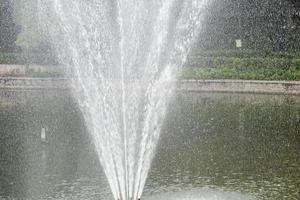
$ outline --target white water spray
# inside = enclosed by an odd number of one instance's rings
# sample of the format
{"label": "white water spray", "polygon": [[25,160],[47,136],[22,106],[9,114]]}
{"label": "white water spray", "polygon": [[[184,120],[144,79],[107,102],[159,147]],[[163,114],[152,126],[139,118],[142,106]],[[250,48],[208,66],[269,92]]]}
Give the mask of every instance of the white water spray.
{"label": "white water spray", "polygon": [[74,93],[84,115],[86,125],[92,137],[99,158],[115,199],[129,200],[141,197],[164,119],[168,103],[174,87],[175,74],[183,65],[200,28],[204,10],[208,0],[51,0],[47,1],[35,0],[38,4],[40,24],[44,33],[49,36],[61,63],[69,67],[72,74],[72,84]]}

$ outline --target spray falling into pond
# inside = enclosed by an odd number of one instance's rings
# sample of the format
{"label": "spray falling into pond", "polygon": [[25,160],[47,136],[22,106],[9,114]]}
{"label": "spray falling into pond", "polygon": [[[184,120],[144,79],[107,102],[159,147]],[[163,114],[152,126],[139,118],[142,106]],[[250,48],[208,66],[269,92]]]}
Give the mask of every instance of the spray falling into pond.
{"label": "spray falling into pond", "polygon": [[207,0],[86,0],[59,0],[47,1],[37,0],[41,30],[50,37],[61,63],[67,66],[72,66],[73,79],[72,84],[74,93],[84,115],[86,125],[92,136],[99,158],[115,199],[127,200],[140,198],[143,190],[159,136],[168,103],[174,87],[175,74],[183,65],[199,30]]}

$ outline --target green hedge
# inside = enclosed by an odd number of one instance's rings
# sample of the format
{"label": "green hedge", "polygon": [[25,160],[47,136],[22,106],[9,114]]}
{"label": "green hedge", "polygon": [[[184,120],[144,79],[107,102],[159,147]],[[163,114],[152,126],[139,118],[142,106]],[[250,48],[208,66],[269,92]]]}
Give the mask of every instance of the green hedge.
{"label": "green hedge", "polygon": [[217,67],[213,68],[185,68],[180,76],[181,78],[186,79],[237,79],[260,80],[300,80],[300,59],[296,59],[292,61],[290,66],[283,68],[274,67],[268,66],[270,67],[265,67],[249,66],[251,67],[236,65],[235,67],[231,66],[230,67],[224,66]]}
{"label": "green hedge", "polygon": [[10,53],[0,53],[0,64],[19,64],[19,57],[15,55],[17,55],[18,54]]}
{"label": "green hedge", "polygon": [[286,57],[248,57],[224,57],[226,56],[218,57],[203,57],[199,56],[199,58],[188,65],[184,69],[180,77],[186,79],[237,79],[260,80],[300,80],[300,56]]}
{"label": "green hedge", "polygon": [[228,57],[203,57],[193,58],[187,63],[187,67],[208,68],[213,68],[224,67],[231,68],[229,67],[236,68],[249,68],[253,69],[260,68],[273,68],[286,69],[300,62],[300,55],[299,58],[293,58],[269,57],[254,57],[250,58]]}
{"label": "green hedge", "polygon": [[1,53],[0,51],[0,64],[34,64],[47,65],[52,64],[50,65],[57,64],[58,64],[56,60],[54,55],[48,54],[44,54],[32,53],[28,54],[22,53]]}
{"label": "green hedge", "polygon": [[[225,51],[206,51],[193,56],[180,75],[180,78],[189,79],[238,79],[261,80],[300,80],[300,53],[257,52],[249,50],[227,50]],[[38,64],[42,65],[57,64],[53,55],[42,54],[27,54],[5,53],[0,53],[0,64]],[[63,76],[63,73],[59,72],[28,72],[26,76],[43,77],[54,77]]]}
{"label": "green hedge", "polygon": [[300,57],[300,52],[283,52],[263,51],[259,51],[248,49],[243,49],[239,50],[239,49],[232,50],[224,49],[225,50],[206,51],[200,51],[196,52],[191,56],[210,57],[234,57],[243,58],[262,57],[267,57],[286,58],[295,58]]}
{"label": "green hedge", "polygon": [[26,72],[25,76],[28,77],[45,77],[58,78],[65,77],[65,72],[62,70],[45,71],[44,72],[40,71],[36,71],[32,70],[28,69],[30,70],[26,70]]}
{"label": "green hedge", "polygon": [[65,77],[66,74],[65,73],[63,70],[59,70],[45,71],[35,71],[31,69],[26,69],[25,74],[21,73],[20,73],[17,71],[12,71],[8,73],[5,74],[1,74],[0,77],[38,77],[57,78]]}

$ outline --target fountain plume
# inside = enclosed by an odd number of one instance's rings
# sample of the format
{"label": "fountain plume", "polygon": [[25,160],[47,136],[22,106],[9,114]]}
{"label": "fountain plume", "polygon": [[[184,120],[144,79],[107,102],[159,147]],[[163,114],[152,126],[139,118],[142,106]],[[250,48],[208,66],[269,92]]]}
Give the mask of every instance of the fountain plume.
{"label": "fountain plume", "polygon": [[70,0],[36,0],[38,6],[41,31],[48,36],[55,50],[60,62],[68,68],[72,77],[72,84],[73,92],[83,113],[86,125],[92,137],[98,157],[105,173],[115,199],[126,200],[137,199],[141,197],[159,138],[167,107],[173,91],[176,75],[185,62],[193,42],[197,36],[208,0]]}

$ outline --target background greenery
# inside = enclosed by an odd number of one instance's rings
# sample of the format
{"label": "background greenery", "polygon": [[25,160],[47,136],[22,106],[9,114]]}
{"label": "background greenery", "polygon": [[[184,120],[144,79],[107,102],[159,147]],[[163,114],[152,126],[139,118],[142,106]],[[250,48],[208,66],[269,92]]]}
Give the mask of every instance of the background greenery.
{"label": "background greenery", "polygon": [[[179,76],[180,78],[193,79],[246,79],[269,80],[300,80],[299,70],[300,48],[300,1],[296,0],[255,0],[251,1],[247,0],[211,0],[206,13],[198,39],[187,64]],[[44,2],[40,0],[0,0],[0,64],[23,64],[54,65],[58,64],[49,40],[49,36],[44,32],[42,27],[46,24],[40,17],[43,14],[38,5]],[[48,75],[36,72],[28,72],[27,76],[53,76],[50,72]],[[242,40],[242,48],[237,50],[235,43],[237,39]],[[180,8],[180,1],[178,1],[178,8]]]}
{"label": "background greenery", "polygon": [[[197,54],[191,55],[188,62],[179,75],[179,79],[233,79],[256,80],[300,80],[300,57],[299,52],[288,53],[286,52],[254,52],[250,50],[238,51],[226,50],[221,51],[212,51],[200,52]],[[57,65],[58,63],[54,60],[52,54],[32,54],[0,53],[0,64],[17,64],[28,65],[32,64],[45,65]],[[27,70],[25,75],[32,77],[62,77],[65,75],[63,71],[41,71]],[[3,75],[1,76],[25,76],[14,72]]]}
{"label": "background greenery", "polygon": [[190,61],[180,74],[180,79],[230,79],[265,80],[300,80],[300,59],[299,52],[290,53],[284,52],[285,53],[275,52],[255,52],[247,50],[248,51],[225,51],[203,52],[190,58]]}
{"label": "background greenery", "polygon": [[53,54],[48,54],[42,53],[44,54],[38,53],[1,53],[0,51],[0,64],[17,64],[24,65],[29,64],[48,65],[55,65],[59,63],[54,59],[53,60],[54,56]]}

